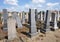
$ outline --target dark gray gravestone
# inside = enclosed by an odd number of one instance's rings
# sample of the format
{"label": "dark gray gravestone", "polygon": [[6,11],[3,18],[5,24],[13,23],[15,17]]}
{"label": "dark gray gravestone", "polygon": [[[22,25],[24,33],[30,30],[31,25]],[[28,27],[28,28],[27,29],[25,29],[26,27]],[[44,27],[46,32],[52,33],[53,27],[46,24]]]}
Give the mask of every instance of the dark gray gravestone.
{"label": "dark gray gravestone", "polygon": [[7,9],[3,9],[3,30],[6,31],[7,29],[7,24],[8,14]]}
{"label": "dark gray gravestone", "polygon": [[43,32],[49,31],[50,29],[49,25],[50,27],[50,13],[48,9],[46,12],[45,24],[44,27]]}
{"label": "dark gray gravestone", "polygon": [[25,12],[23,10],[22,15],[22,24],[25,24]]}
{"label": "dark gray gravestone", "polygon": [[33,36],[37,34],[36,22],[35,19],[35,9],[29,9],[30,15],[29,13],[30,17],[30,32],[31,36]]}
{"label": "dark gray gravestone", "polygon": [[44,20],[45,22],[46,14],[46,10],[44,13]]}
{"label": "dark gray gravestone", "polygon": [[22,28],[22,24],[20,18],[16,12],[14,12],[13,17],[14,19],[15,17],[18,28]]}
{"label": "dark gray gravestone", "polygon": [[35,21],[38,21],[38,13],[36,8],[35,11]]}
{"label": "dark gray gravestone", "polygon": [[55,13],[52,13],[52,22],[54,22],[55,17]]}
{"label": "dark gray gravestone", "polygon": [[28,18],[28,22],[30,25],[31,21],[31,9],[29,9]]}
{"label": "dark gray gravestone", "polygon": [[45,11],[42,11],[43,16],[43,20],[44,22]]}
{"label": "dark gray gravestone", "polygon": [[49,31],[50,29],[49,25],[50,27],[50,16],[51,14],[49,10],[48,11],[47,9],[46,14],[45,24],[46,26],[45,25],[46,31]]}

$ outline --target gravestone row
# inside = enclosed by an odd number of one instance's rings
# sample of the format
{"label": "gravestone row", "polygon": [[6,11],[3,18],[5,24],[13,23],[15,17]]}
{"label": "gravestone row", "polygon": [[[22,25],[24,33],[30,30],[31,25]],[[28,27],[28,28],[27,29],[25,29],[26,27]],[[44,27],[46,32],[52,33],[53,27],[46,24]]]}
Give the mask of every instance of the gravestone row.
{"label": "gravestone row", "polygon": [[[6,28],[8,28],[8,39],[14,38],[17,37],[16,32],[16,23],[18,27],[18,28],[22,28],[22,24],[25,24],[25,13],[23,11],[22,16],[22,23],[20,19],[20,18],[16,12],[13,13],[12,16],[8,17],[8,13],[6,9],[3,9],[3,20],[4,24],[3,29]],[[30,26],[29,31],[30,35],[33,36],[37,34],[36,22],[38,18],[38,14],[36,9],[29,9],[29,15],[28,13],[29,17],[29,22]],[[50,26],[49,28],[50,24],[50,17],[51,19],[50,15],[51,17],[51,13],[48,9],[45,14],[44,21],[45,24],[43,30],[44,28],[45,32],[50,30]],[[52,14],[52,19],[54,22],[54,29],[57,29],[57,19],[56,21],[57,17],[57,14],[55,12],[53,16]],[[41,20],[44,20],[42,19],[43,17],[42,12],[41,14]],[[54,17],[54,18],[53,19],[53,17]]]}

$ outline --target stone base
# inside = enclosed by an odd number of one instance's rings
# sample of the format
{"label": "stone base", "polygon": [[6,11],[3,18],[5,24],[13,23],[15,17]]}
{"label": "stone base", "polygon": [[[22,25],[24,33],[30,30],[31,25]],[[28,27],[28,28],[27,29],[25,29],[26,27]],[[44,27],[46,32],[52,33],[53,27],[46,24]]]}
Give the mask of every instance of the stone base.
{"label": "stone base", "polygon": [[57,28],[55,27],[56,28],[51,28],[51,31],[54,31],[58,29],[58,26]]}
{"label": "stone base", "polygon": [[16,37],[8,38],[8,40],[11,40],[18,39],[17,35]]}
{"label": "stone base", "polygon": [[44,34],[49,31],[50,31],[50,27],[49,29],[41,29],[40,32]]}
{"label": "stone base", "polygon": [[34,33],[31,34],[30,32],[30,37],[34,37],[34,36],[38,35],[38,32]]}
{"label": "stone base", "polygon": [[55,30],[59,29],[57,28],[59,27],[54,27]]}
{"label": "stone base", "polygon": [[50,31],[50,29],[46,29],[46,33],[48,31]]}
{"label": "stone base", "polygon": [[3,28],[3,31],[7,32],[8,30],[8,28]]}
{"label": "stone base", "polygon": [[9,40],[6,42],[21,42],[19,38],[15,38],[13,40]]}

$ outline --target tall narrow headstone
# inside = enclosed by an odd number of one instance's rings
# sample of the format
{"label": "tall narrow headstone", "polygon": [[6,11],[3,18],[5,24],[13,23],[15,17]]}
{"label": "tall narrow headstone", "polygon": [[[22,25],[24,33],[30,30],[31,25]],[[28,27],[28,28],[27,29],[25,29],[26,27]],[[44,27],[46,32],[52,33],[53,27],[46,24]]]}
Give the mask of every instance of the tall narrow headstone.
{"label": "tall narrow headstone", "polygon": [[31,9],[29,9],[28,18],[28,22],[30,25],[31,21]]}
{"label": "tall narrow headstone", "polygon": [[22,24],[25,24],[25,12],[23,10],[22,15]]}
{"label": "tall narrow headstone", "polygon": [[59,10],[58,12],[58,22],[59,20]]}
{"label": "tall narrow headstone", "polygon": [[7,21],[8,31],[8,40],[14,40],[12,39],[17,38],[16,26],[16,20],[14,18],[10,17],[9,17]]}
{"label": "tall narrow headstone", "polygon": [[55,30],[58,29],[57,24],[57,14],[55,13],[54,25],[54,28]]}
{"label": "tall narrow headstone", "polygon": [[40,13],[38,13],[38,21],[40,21]]}
{"label": "tall narrow headstone", "polygon": [[50,26],[49,28],[50,24],[50,15],[51,15],[49,10],[47,10],[46,13],[45,24],[44,26],[45,32],[50,30]]}
{"label": "tall narrow headstone", "polygon": [[20,15],[20,20],[22,20],[22,12],[20,12],[19,17]]}
{"label": "tall narrow headstone", "polygon": [[16,12],[14,12],[13,17],[15,18],[18,28],[22,28],[22,24],[20,18]]}
{"label": "tall narrow headstone", "polygon": [[57,29],[58,28],[57,25],[57,14],[56,13],[52,13],[52,22],[54,23],[53,27],[55,28],[52,29]]}
{"label": "tall narrow headstone", "polygon": [[44,17],[44,22],[46,17],[46,12],[45,10]]}
{"label": "tall narrow headstone", "polygon": [[51,17],[52,13],[50,16],[50,23],[52,20],[52,15]]}
{"label": "tall narrow headstone", "polygon": [[7,24],[8,14],[7,9],[3,9],[3,30],[7,30]]}
{"label": "tall narrow headstone", "polygon": [[41,21],[43,21],[43,14],[41,10]]}
{"label": "tall narrow headstone", "polygon": [[35,9],[35,21],[39,20],[38,19],[38,16],[37,9]]}
{"label": "tall narrow headstone", "polygon": [[45,11],[42,11],[43,16],[43,20],[44,22]]}
{"label": "tall narrow headstone", "polygon": [[36,22],[35,19],[35,9],[29,9],[29,14],[30,12],[29,16],[30,14],[30,30],[31,36],[33,36],[37,34]]}
{"label": "tall narrow headstone", "polygon": [[28,12],[25,13],[26,15],[25,14],[26,22],[28,22]]}

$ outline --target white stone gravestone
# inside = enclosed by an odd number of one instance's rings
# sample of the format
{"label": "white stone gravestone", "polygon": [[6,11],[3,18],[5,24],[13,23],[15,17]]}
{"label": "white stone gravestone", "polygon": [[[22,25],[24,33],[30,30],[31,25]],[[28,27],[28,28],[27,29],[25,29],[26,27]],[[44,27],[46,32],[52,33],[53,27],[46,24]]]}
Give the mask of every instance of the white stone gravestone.
{"label": "white stone gravestone", "polygon": [[17,38],[17,34],[16,27],[16,20],[14,18],[10,17],[9,17],[7,21],[8,31],[8,40],[14,40],[12,39]]}
{"label": "white stone gravestone", "polygon": [[14,18],[15,18],[18,28],[22,28],[22,24],[20,18],[16,12],[14,12],[13,17]]}

